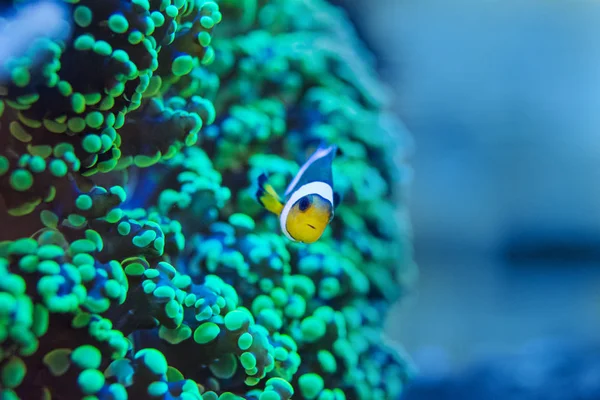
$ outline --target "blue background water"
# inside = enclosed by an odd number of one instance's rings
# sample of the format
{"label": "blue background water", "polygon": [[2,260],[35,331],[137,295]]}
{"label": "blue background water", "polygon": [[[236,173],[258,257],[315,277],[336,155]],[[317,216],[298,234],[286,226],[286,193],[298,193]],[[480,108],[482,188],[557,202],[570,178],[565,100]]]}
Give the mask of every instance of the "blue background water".
{"label": "blue background water", "polygon": [[549,1],[379,0],[369,2],[340,0],[351,13],[361,33],[380,58],[380,71],[396,91],[396,108],[413,136],[416,150],[411,160],[415,172],[410,199],[416,257],[420,270],[419,284],[391,313],[388,328],[390,337],[403,343],[421,372],[406,394],[405,399],[600,399],[600,178],[600,2],[588,1]]}

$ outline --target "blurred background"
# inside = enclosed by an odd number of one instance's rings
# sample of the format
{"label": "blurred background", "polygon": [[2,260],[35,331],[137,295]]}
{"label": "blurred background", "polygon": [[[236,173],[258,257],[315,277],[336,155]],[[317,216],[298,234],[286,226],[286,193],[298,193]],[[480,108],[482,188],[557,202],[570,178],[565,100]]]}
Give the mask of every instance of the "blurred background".
{"label": "blurred background", "polygon": [[415,176],[410,195],[416,258],[420,271],[418,286],[393,308],[388,325],[389,338],[403,343],[420,372],[404,395],[404,399],[600,399],[600,1],[394,0],[340,0],[336,3],[346,8],[365,41],[378,56],[380,72],[395,91],[397,110],[414,139],[415,151],[411,161]]}

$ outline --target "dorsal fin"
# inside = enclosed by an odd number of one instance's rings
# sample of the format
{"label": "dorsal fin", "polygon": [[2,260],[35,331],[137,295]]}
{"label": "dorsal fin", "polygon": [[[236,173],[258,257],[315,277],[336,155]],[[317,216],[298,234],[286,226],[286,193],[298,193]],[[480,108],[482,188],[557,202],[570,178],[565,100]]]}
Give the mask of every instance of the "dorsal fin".
{"label": "dorsal fin", "polygon": [[294,189],[312,181],[322,181],[332,186],[333,184],[331,166],[337,150],[337,145],[327,146],[323,144],[317,148],[317,149],[302,166],[294,178],[288,186],[285,192],[286,197],[292,193]]}

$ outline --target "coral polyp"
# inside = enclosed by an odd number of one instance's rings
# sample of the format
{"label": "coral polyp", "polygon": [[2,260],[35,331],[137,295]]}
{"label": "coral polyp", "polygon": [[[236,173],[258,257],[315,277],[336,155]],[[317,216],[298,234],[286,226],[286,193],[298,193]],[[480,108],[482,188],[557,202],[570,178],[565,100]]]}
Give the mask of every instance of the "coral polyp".
{"label": "coral polyp", "polygon": [[[3,399],[123,399],[284,400],[397,399],[409,374],[406,360],[382,340],[383,323],[390,304],[399,297],[404,275],[413,267],[403,194],[408,168],[395,160],[407,151],[405,132],[391,112],[385,87],[378,80],[371,60],[342,11],[321,1],[277,0],[269,2],[246,0],[64,0],[65,26],[72,26],[69,38],[40,35],[0,64],[0,193],[3,203],[0,260],[0,394]],[[299,166],[321,141],[334,144],[342,151],[333,164],[334,178],[344,197],[330,226],[315,244],[294,243],[280,233],[277,217],[265,211],[255,199],[257,177],[266,172],[278,192],[298,172]],[[12,1],[12,12],[28,4]]]}

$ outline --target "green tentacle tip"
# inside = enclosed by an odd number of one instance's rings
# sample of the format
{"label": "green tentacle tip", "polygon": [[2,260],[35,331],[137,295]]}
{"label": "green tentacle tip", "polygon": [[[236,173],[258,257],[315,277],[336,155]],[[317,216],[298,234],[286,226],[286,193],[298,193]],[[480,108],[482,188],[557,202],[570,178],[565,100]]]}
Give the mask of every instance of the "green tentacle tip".
{"label": "green tentacle tip", "polygon": [[313,399],[317,397],[324,387],[324,382],[322,377],[317,374],[313,373],[309,373],[301,376],[298,380],[299,387],[302,394],[305,398],[309,399]]}
{"label": "green tentacle tip", "polygon": [[212,39],[211,35],[207,32],[200,32],[197,36],[198,42],[204,47],[206,47],[210,45]]}
{"label": "green tentacle tip", "polygon": [[86,211],[92,208],[93,203],[92,199],[89,195],[85,194],[81,194],[83,195],[78,196],[75,202],[77,208]]}
{"label": "green tentacle tip", "polygon": [[270,390],[274,391],[280,394],[286,398],[290,398],[294,395],[294,390],[291,384],[285,380],[281,378],[275,377],[277,378],[271,378],[266,382],[265,393]]}
{"label": "green tentacle tip", "polygon": [[4,366],[1,373],[2,381],[3,386],[7,388],[15,388],[19,386],[23,380],[27,372],[27,368],[23,360],[17,357],[12,357]]}
{"label": "green tentacle tip", "polygon": [[[50,260],[44,260],[39,263],[38,267],[38,271],[46,275],[58,275],[60,272],[60,266],[57,262]],[[38,292],[42,293],[48,290],[48,293],[52,293],[55,289],[57,281],[49,277],[45,277],[48,279],[41,279],[38,285]]]}
{"label": "green tentacle tip", "polygon": [[[42,122],[41,122],[36,119],[32,119],[25,116],[22,112],[17,112],[17,116],[20,122],[27,127],[36,129],[41,127],[42,126]],[[1,112],[0,115],[1,117]]]}
{"label": "green tentacle tip", "polygon": [[74,349],[71,355],[71,360],[81,368],[84,369],[96,369],[100,367],[101,361],[101,354],[99,350],[95,347],[91,345],[83,345],[75,349]]}
{"label": "green tentacle tip", "polygon": [[[108,94],[113,97],[117,97],[124,93],[125,85],[121,82],[120,82],[116,84],[109,90]],[[117,117],[115,121],[114,128],[117,129],[121,127],[124,121],[123,120],[124,116],[122,111]]]}
{"label": "green tentacle tip", "polygon": [[209,65],[214,61],[215,53],[214,49],[212,47],[208,47],[206,50],[206,51],[203,58],[202,57],[201,63],[204,65]]}
{"label": "green tentacle tip", "polygon": [[160,237],[158,237],[154,242],[154,247],[158,252],[161,256],[163,254],[164,250],[164,244],[165,246],[164,238]]}
{"label": "green tentacle tip", "polygon": [[86,123],[84,119],[79,117],[72,117],[74,118],[70,118],[67,122],[67,126],[69,130],[73,132],[78,133],[82,132],[86,127]]}
{"label": "green tentacle tip", "polygon": [[337,364],[335,358],[332,353],[326,350],[320,350],[317,354],[317,358],[323,371],[329,373],[334,373],[337,369]]}
{"label": "green tentacle tip", "polygon": [[28,170],[19,169],[14,171],[11,175],[10,179],[10,183],[13,188],[18,191],[25,191],[29,189],[33,184],[33,176]]}
{"label": "green tentacle tip", "polygon": [[220,23],[222,20],[222,13],[218,11],[217,12],[218,6],[217,7],[216,3],[213,3],[214,6],[213,9],[212,17],[215,22],[216,23]]}
{"label": "green tentacle tip", "polygon": [[84,94],[86,105],[94,105],[98,103],[102,99],[102,95],[101,94],[96,92],[97,93],[90,93]]}
{"label": "green tentacle tip", "polygon": [[96,53],[103,56],[109,56],[112,52],[113,51],[112,47],[108,42],[102,41],[101,40],[94,43],[93,50]]}
{"label": "green tentacle tip", "polygon": [[121,14],[115,14],[111,16],[110,16],[108,20],[108,25],[111,30],[116,33],[125,33],[129,28],[129,24],[126,18]]}
{"label": "green tentacle tip", "polygon": [[[68,82],[63,80],[63,81],[58,82],[56,86],[61,95],[66,96],[70,96],[72,93],[72,89],[73,91],[71,84]],[[77,38],[80,40],[84,40],[86,39],[79,39],[83,37],[79,36],[81,37]],[[77,39],[76,41],[77,44]]]}
{"label": "green tentacle tip", "polygon": [[39,99],[39,94],[35,93],[31,94],[28,94],[17,97],[17,101],[19,104],[26,105],[31,105],[38,101]]}
{"label": "green tentacle tip", "polygon": [[175,292],[171,287],[165,286],[159,286],[153,293],[154,296],[160,298],[166,298],[173,299],[175,296]]}
{"label": "green tentacle tip", "polygon": [[24,143],[28,143],[32,141],[32,137],[19,122],[15,121],[12,121],[9,125],[9,130],[12,136],[18,140]]}
{"label": "green tentacle tip", "polygon": [[[102,251],[104,244],[102,237],[99,233],[92,229],[87,229],[85,232],[85,238],[90,241],[91,241],[95,244],[97,251]],[[85,257],[87,255],[81,255]]]}
{"label": "green tentacle tip", "polygon": [[198,135],[197,132],[192,133],[193,130],[199,131],[201,128],[201,120],[200,119],[196,120],[200,122],[200,123],[196,124],[195,126],[185,139],[185,144],[188,148],[196,144],[198,139]]}
{"label": "green tentacle tip", "polygon": [[21,271],[28,273],[35,273],[38,269],[39,259],[37,255],[30,254],[21,258],[21,259],[18,264]]}
{"label": "green tentacle tip", "polygon": [[229,222],[232,226],[250,231],[254,230],[255,226],[254,220],[249,216],[245,214],[241,213],[233,213],[229,218]]}
{"label": "green tentacle tip", "polygon": [[248,352],[244,352],[240,357],[240,361],[243,367],[247,370],[249,370],[255,368],[257,362],[256,358],[252,353]]}
{"label": "green tentacle tip", "polygon": [[124,221],[122,223],[121,221],[117,227],[117,229],[120,235],[125,236],[129,234],[131,230],[131,226],[128,222]]}
{"label": "green tentacle tip", "polygon": [[214,323],[210,322],[206,322],[196,328],[193,337],[195,342],[199,344],[205,344],[210,342],[216,338],[219,334],[220,330],[219,326]]}
{"label": "green tentacle tip", "polygon": [[57,159],[51,161],[49,166],[52,174],[57,177],[63,177],[67,174],[68,170],[66,163],[64,161]]}
{"label": "green tentacle tip", "polygon": [[91,253],[97,250],[96,245],[95,243],[89,240],[85,239],[81,239],[74,241],[70,246],[70,250],[72,254],[85,253]]}
{"label": "green tentacle tip", "polygon": [[73,15],[74,21],[75,19],[76,24],[84,28],[88,27],[91,24],[93,16],[92,11],[88,7],[79,5],[75,9]]}
{"label": "green tentacle tip", "polygon": [[247,350],[251,347],[253,342],[253,338],[251,334],[247,332],[245,332],[239,337],[238,342],[238,347],[242,350]]}
{"label": "green tentacle tip", "polygon": [[179,303],[176,300],[172,299],[165,306],[165,312],[168,317],[172,319],[174,319],[183,314],[183,309]]}
{"label": "green tentacle tip", "polygon": [[188,55],[184,55],[176,58],[173,62],[172,67],[172,71],[173,75],[177,76],[181,76],[186,75],[190,73],[193,67],[193,58]]}
{"label": "green tentacle tip", "polygon": [[227,314],[224,319],[225,327],[231,331],[235,331],[242,328],[244,324],[248,322],[248,315],[244,312],[239,310],[235,310],[228,313]]}
{"label": "green tentacle tip", "polygon": [[275,349],[274,356],[277,361],[285,361],[289,358],[289,354],[287,350],[282,347],[279,347]]}
{"label": "green tentacle tip", "polygon": [[73,328],[81,328],[87,326],[90,322],[92,318],[90,314],[83,312],[78,314],[77,314],[73,319],[71,324]]}
{"label": "green tentacle tip", "polygon": [[13,69],[11,73],[11,77],[16,86],[20,87],[24,87],[28,85],[30,81],[30,74],[28,70],[24,67],[17,67]]}
{"label": "green tentacle tip", "polygon": [[143,94],[144,97],[150,97],[154,96],[159,92],[162,85],[162,79],[157,75],[153,75],[150,79],[148,86],[146,89]]}
{"label": "green tentacle tip", "polygon": [[268,329],[277,330],[281,329],[282,325],[283,325],[283,321],[279,314],[276,310],[272,309],[265,309],[260,312],[258,318],[260,319],[260,323]]}
{"label": "green tentacle tip", "polygon": [[48,130],[53,133],[63,133],[67,131],[68,125],[63,123],[59,123],[55,121],[44,119],[43,122],[44,127]]}
{"label": "green tentacle tip", "polygon": [[178,16],[178,12],[177,7],[174,6],[174,5],[170,5],[166,7],[165,11],[167,15],[171,18],[174,18]]}
{"label": "green tentacle tip", "polygon": [[93,134],[88,134],[83,138],[82,142],[82,146],[86,152],[91,153],[93,154],[99,152],[102,147],[102,142],[100,136]]}
{"label": "green tentacle tip", "polygon": [[44,259],[53,259],[58,258],[64,256],[64,250],[59,246],[51,244],[47,244],[38,248],[37,254],[39,258]]}
{"label": "green tentacle tip", "polygon": [[68,222],[75,227],[80,227],[84,225],[86,221],[85,217],[72,213],[74,214],[70,214],[67,218]]}
{"label": "green tentacle tip", "polygon": [[61,376],[66,373],[70,365],[70,358],[71,350],[67,349],[54,349],[49,352],[44,356],[42,361],[48,368],[53,376]]}
{"label": "green tentacle tip", "polygon": [[273,301],[277,306],[281,307],[285,306],[288,302],[288,295],[284,288],[275,288],[271,293],[271,297]]}
{"label": "green tentacle tip", "polygon": [[155,164],[160,160],[161,154],[162,153],[158,152],[153,156],[139,155],[134,156],[134,164],[138,167],[142,168],[146,168],[151,166]]}
{"label": "green tentacle tip", "polygon": [[90,395],[96,393],[101,390],[104,385],[105,381],[104,375],[99,371],[95,369],[86,369],[79,374],[77,381],[79,386],[83,393]]}
{"label": "green tentacle tip", "polygon": [[172,279],[172,283],[178,288],[183,289],[187,287],[192,283],[192,279],[187,275],[178,275]]}
{"label": "green tentacle tip", "polygon": [[144,38],[144,35],[140,32],[136,30],[135,30],[129,34],[128,37],[128,42],[133,45],[139,44]]}
{"label": "green tentacle tip", "polygon": [[133,263],[128,265],[127,265],[124,270],[127,276],[140,276],[144,274],[145,268],[142,264],[138,263]]}
{"label": "green tentacle tip", "polygon": [[35,252],[37,248],[37,243],[34,239],[30,238],[22,238],[24,239],[19,239],[11,243],[10,244],[8,250],[11,254],[31,254]]}
{"label": "green tentacle tip", "polygon": [[83,113],[85,110],[85,100],[84,96],[80,93],[74,93],[71,97],[71,103],[73,111],[79,114]]}
{"label": "green tentacle tip", "polygon": [[145,281],[143,284],[143,289],[146,294],[149,294],[153,292],[156,288],[156,283],[149,281]]}
{"label": "green tentacle tip", "polygon": [[144,274],[147,278],[152,279],[156,278],[160,276],[160,271],[159,271],[156,269],[148,269],[144,271]]}
{"label": "green tentacle tip", "polygon": [[157,235],[155,231],[151,230],[146,231],[140,235],[136,236],[132,239],[132,243],[136,246],[140,248],[143,248],[148,246],[149,245],[156,239]]}
{"label": "green tentacle tip", "polygon": [[152,19],[156,27],[160,27],[164,24],[165,20],[163,14],[157,11],[153,11],[150,16]]}
{"label": "green tentacle tip", "polygon": [[112,298],[113,299],[119,298],[121,296],[122,290],[121,285],[116,280],[112,279],[111,279],[106,282],[106,283],[104,287],[104,291],[108,297]]}
{"label": "green tentacle tip", "polygon": [[56,194],[56,187],[54,186],[50,186],[47,192],[46,196],[43,200],[44,202],[49,203],[53,201],[54,201]]}
{"label": "green tentacle tip", "polygon": [[151,371],[157,375],[161,376],[166,374],[168,367],[167,362],[163,354],[159,351],[155,349],[145,349],[140,351],[136,354],[136,358],[143,357],[144,363]]}
{"label": "green tentacle tip", "polygon": [[125,202],[127,197],[126,194],[125,190],[120,186],[114,186],[109,189],[111,194],[115,195],[119,198],[121,202]]}
{"label": "green tentacle tip", "polygon": [[34,311],[32,331],[36,336],[40,337],[46,333],[48,329],[49,325],[49,314],[48,309],[41,305],[35,305]]}
{"label": "green tentacle tip", "polygon": [[160,397],[164,395],[168,392],[168,385],[166,382],[162,382],[158,381],[159,382],[153,382],[149,385],[147,390],[148,394],[152,397]]}
{"label": "green tentacle tip", "polygon": [[[93,264],[88,264],[84,264],[79,267],[79,271],[83,282],[88,282],[93,280],[96,276],[96,272],[94,267]],[[75,257],[82,255],[86,255],[84,254],[80,254]],[[92,263],[95,261],[92,258]]]}
{"label": "green tentacle tip", "polygon": [[45,160],[41,157],[37,156],[33,156],[30,161],[30,167],[31,171],[35,173],[39,173],[43,172],[46,168],[46,164]]}
{"label": "green tentacle tip", "polygon": [[123,212],[120,208],[116,208],[109,211],[109,213],[105,216],[106,220],[110,223],[117,223],[123,216]]}
{"label": "green tentacle tip", "polygon": [[35,156],[39,156],[43,158],[44,159],[48,158],[52,153],[52,147],[48,145],[37,145],[35,146],[29,145],[28,148],[29,153]]}
{"label": "green tentacle tip", "polygon": [[215,24],[214,20],[210,17],[208,16],[202,16],[200,20],[200,24],[206,29],[211,29]]}
{"label": "green tentacle tip", "polygon": [[112,397],[111,398],[115,400],[126,400],[128,399],[128,395],[126,390],[123,386],[123,385],[116,383],[114,383],[109,386],[109,390]]}
{"label": "green tentacle tip", "polygon": [[73,45],[77,51],[78,50],[82,51],[91,50],[93,46],[94,48],[94,43],[95,41],[91,34],[84,34],[79,36],[78,36],[73,43]]}
{"label": "green tentacle tip", "polygon": [[85,118],[85,120],[86,124],[92,128],[98,128],[102,125],[104,121],[104,117],[100,112],[96,111],[91,111]]}
{"label": "green tentacle tip", "polygon": [[256,386],[260,381],[260,379],[256,377],[250,376],[244,380],[244,383],[249,386]]}
{"label": "green tentacle tip", "polygon": [[324,322],[320,319],[316,317],[310,316],[301,321],[301,329],[303,336],[303,340],[309,342],[313,342],[321,338],[325,334],[326,330],[326,326]]}

